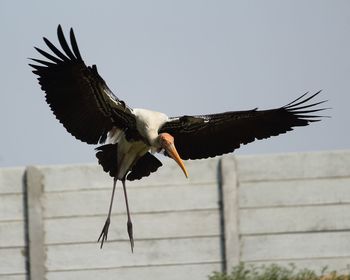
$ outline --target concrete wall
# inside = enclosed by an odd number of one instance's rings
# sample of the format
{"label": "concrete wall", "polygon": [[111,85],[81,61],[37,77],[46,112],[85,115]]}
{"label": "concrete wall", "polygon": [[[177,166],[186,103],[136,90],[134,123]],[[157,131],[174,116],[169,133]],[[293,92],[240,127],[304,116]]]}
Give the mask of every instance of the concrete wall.
{"label": "concrete wall", "polygon": [[227,196],[225,202],[229,205],[233,203],[238,205],[227,207],[227,216],[233,215],[230,208],[236,208],[236,227],[227,230],[226,236],[234,236],[233,241],[226,244],[229,265],[235,264],[239,261],[256,264],[276,263],[285,265],[293,263],[300,267],[306,267],[320,271],[325,266],[343,272],[349,272],[350,258],[350,151],[340,151],[338,152],[293,154],[285,155],[253,156],[240,157],[236,159],[232,157],[225,157],[222,164],[236,170],[236,180],[230,182],[231,189],[236,189],[237,200],[235,202]]}
{"label": "concrete wall", "polygon": [[121,185],[117,186],[115,202],[108,240],[101,251],[96,241],[106,218],[113,180],[96,165],[56,166],[41,166],[0,170],[0,279],[114,279],[118,274],[118,279],[205,279],[214,270],[228,269],[242,261],[255,264],[268,263],[294,263],[301,267],[307,267],[319,270],[324,266],[349,272],[350,255],[350,151],[330,152],[258,156],[225,157],[199,161],[185,162],[191,178],[186,179],[174,162],[165,160],[164,165],[157,173],[141,181],[127,182],[129,201],[134,225],[135,251],[131,254],[126,229],[125,205]]}
{"label": "concrete wall", "polygon": [[24,181],[23,181],[25,169],[23,168],[8,168],[0,170],[0,279],[18,280],[26,278],[26,257],[27,251],[25,235],[25,219],[24,204],[25,200],[23,195]]}

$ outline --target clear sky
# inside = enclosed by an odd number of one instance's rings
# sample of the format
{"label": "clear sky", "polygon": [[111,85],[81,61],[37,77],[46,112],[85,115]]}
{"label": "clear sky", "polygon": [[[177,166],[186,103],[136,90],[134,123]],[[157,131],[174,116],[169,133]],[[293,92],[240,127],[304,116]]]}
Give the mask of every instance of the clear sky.
{"label": "clear sky", "polygon": [[87,64],[97,64],[100,73],[114,93],[133,107],[140,107],[161,111],[171,116],[186,114],[217,113],[222,111],[251,109],[255,107],[266,109],[284,105],[307,91],[313,92],[324,89],[319,99],[328,99],[331,109],[327,112],[332,118],[267,140],[254,142],[236,151],[240,154],[275,153],[343,149],[350,148],[349,116],[350,92],[350,1],[331,0],[325,1],[320,0],[210,1],[201,0],[113,1],[35,1],[1,0],[0,5],[1,60],[0,75],[1,82],[0,123],[1,130],[0,145],[0,166],[21,166],[35,164],[57,164],[95,162],[94,148],[73,138],[55,118],[47,105],[34,75],[28,65],[28,57],[39,57],[32,46],[45,47],[41,37],[45,36],[57,43],[56,28],[59,23],[67,33],[70,27],[74,28],[82,56]]}

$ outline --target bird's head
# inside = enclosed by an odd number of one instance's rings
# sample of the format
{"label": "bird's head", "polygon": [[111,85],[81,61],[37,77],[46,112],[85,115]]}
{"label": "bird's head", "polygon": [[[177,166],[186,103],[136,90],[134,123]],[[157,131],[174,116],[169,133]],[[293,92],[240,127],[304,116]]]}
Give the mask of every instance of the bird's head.
{"label": "bird's head", "polygon": [[176,161],[176,162],[180,167],[184,173],[187,179],[188,176],[188,173],[183,162],[176,149],[174,142],[174,137],[172,136],[168,133],[161,133],[158,138],[161,148],[165,150],[168,155],[174,160]]}

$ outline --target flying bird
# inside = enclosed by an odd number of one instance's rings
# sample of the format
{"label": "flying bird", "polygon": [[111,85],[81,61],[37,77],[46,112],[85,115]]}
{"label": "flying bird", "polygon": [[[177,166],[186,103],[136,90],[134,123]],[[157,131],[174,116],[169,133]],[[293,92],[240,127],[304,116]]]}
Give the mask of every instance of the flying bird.
{"label": "flying bird", "polygon": [[41,88],[45,93],[46,100],[52,111],[68,132],[78,139],[89,144],[101,144],[96,149],[96,156],[104,171],[108,173],[113,179],[113,186],[107,218],[100,235],[98,241],[102,247],[107,238],[116,184],[119,179],[122,183],[127,213],[127,228],[132,252],[134,246],[133,229],[130,213],[125,182],[140,179],[150,175],[163,165],[153,154],[162,152],[178,164],[186,177],[189,177],[183,160],[213,157],[232,152],[243,144],[267,138],[291,131],[294,127],[307,125],[320,120],[322,116],[312,114],[325,109],[316,106],[327,101],[310,102],[321,92],[310,94],[306,93],[288,104],[278,108],[267,110],[260,110],[256,109],[241,111],[233,111],[216,114],[198,115],[189,115],[170,117],[163,113],[144,109],[131,108],[123,101],[114,95],[98,72],[96,65],[88,66],[83,62],[72,27],[70,31],[70,46],[67,41],[60,25],[57,29],[58,40],[62,50],[60,50],[44,37],[43,39],[51,52],[34,47],[46,60],[31,58],[36,64],[28,64],[34,68],[33,73],[37,75]]}

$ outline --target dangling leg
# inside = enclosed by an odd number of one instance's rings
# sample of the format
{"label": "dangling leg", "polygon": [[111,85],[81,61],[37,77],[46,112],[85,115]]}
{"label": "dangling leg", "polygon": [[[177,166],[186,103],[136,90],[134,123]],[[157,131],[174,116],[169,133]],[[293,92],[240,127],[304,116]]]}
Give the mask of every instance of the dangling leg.
{"label": "dangling leg", "polygon": [[124,193],[125,200],[127,212],[127,229],[129,237],[131,248],[132,253],[133,251],[134,246],[133,231],[133,226],[131,221],[129,208],[127,195],[125,183],[125,177],[122,181]]}
{"label": "dangling leg", "polygon": [[107,239],[108,231],[110,223],[110,219],[113,202],[115,190],[117,179],[115,176],[113,183],[113,187],[111,199],[109,207],[109,210],[108,215],[103,228],[100,235],[98,239],[98,241],[99,243],[101,238],[101,244],[100,248],[102,249],[104,241],[108,240]]}

